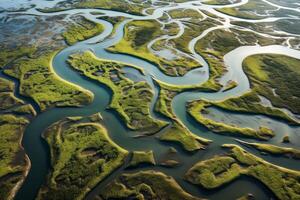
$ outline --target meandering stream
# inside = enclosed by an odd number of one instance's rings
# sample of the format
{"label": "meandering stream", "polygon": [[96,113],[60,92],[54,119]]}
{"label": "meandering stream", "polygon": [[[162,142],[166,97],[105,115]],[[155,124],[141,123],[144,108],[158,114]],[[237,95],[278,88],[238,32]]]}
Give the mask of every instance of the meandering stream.
{"label": "meandering stream", "polygon": [[[197,1],[193,1],[174,5],[156,8],[152,15],[136,16],[120,12],[97,9],[76,9],[54,13],[42,13],[32,8],[23,14],[48,15],[66,14],[70,15],[79,14],[93,21],[103,24],[105,28],[104,32],[90,39],[66,48],[56,55],[53,61],[53,69],[61,78],[88,90],[94,94],[94,101],[89,105],[78,108],[54,108],[37,115],[26,129],[22,143],[31,161],[31,169],[21,189],[17,194],[16,199],[21,200],[29,200],[34,199],[40,187],[44,183],[46,176],[50,169],[50,162],[48,146],[41,136],[44,130],[53,123],[70,116],[88,116],[100,111],[104,119],[104,123],[112,139],[118,144],[129,151],[149,149],[153,150],[158,159],[172,144],[159,142],[155,137],[148,137],[136,139],[132,137],[136,134],[127,129],[116,113],[106,109],[110,102],[112,93],[106,86],[82,76],[67,65],[66,61],[71,54],[80,51],[91,50],[100,58],[123,62],[143,68],[146,75],[140,74],[137,70],[125,69],[125,72],[148,82],[155,92],[151,106],[151,112],[154,117],[166,120],[153,111],[159,89],[153,84],[152,77],[166,83],[178,85],[199,84],[208,80],[209,74],[208,65],[202,57],[196,53],[194,49],[196,42],[210,32],[217,28],[225,29],[231,26],[229,21],[233,19],[250,22],[270,22],[280,19],[272,17],[259,20],[251,20],[235,18],[218,12],[214,9],[221,6],[210,6],[202,4]],[[160,18],[165,11],[179,8],[192,8],[204,9],[226,20],[222,25],[206,30],[190,42],[189,47],[192,55],[203,67],[191,71],[182,77],[173,77],[165,75],[154,65],[142,59],[128,55],[109,53],[104,49],[117,43],[123,36],[124,25],[133,19],[147,20]],[[223,151],[219,144],[230,143],[236,143],[232,137],[221,136],[207,131],[196,124],[186,112],[186,102],[201,98],[217,101],[241,95],[249,90],[249,81],[242,69],[242,61],[248,56],[261,53],[274,53],[286,55],[300,59],[300,51],[294,50],[285,46],[275,45],[262,47],[258,46],[242,46],[230,52],[224,56],[224,61],[229,71],[221,78],[220,83],[225,83],[229,80],[234,80],[239,84],[236,88],[224,92],[208,93],[196,91],[190,91],[177,94],[172,103],[174,113],[194,133],[214,141],[206,151],[200,151],[194,154],[188,154],[178,148],[182,163],[180,167],[172,169],[162,168],[158,166],[154,168],[174,177],[185,190],[199,196],[214,199],[232,199],[250,192],[255,194],[258,199],[263,199],[270,195],[269,191],[263,186],[253,184],[251,179],[243,178],[218,191],[210,192],[199,189],[182,180],[182,176],[187,169],[200,159],[204,159]],[[246,116],[255,120],[259,117],[269,120],[272,128],[278,135],[269,142],[274,143],[279,141],[284,133],[289,131],[299,143],[300,138],[296,134],[300,129],[296,127],[291,127],[279,121],[273,120],[263,116],[249,115]],[[97,19],[97,16],[89,14],[93,11],[100,11],[108,16],[123,16],[129,19],[121,23],[112,37],[108,37],[111,33],[113,28],[111,24],[105,21]],[[262,156],[268,161],[294,169],[300,169],[296,162],[284,158],[280,159],[269,156]],[[108,182],[124,170],[118,170],[95,188],[88,196],[89,199],[101,189],[104,183]],[[247,0],[242,1],[229,7],[245,4]],[[233,189],[238,185],[239,191]],[[236,191],[233,195],[231,191]]]}

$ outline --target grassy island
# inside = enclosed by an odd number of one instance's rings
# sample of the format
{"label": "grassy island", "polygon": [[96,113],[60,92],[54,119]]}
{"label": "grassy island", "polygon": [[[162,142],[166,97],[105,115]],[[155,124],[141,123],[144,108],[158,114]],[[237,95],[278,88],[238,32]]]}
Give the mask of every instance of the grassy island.
{"label": "grassy island", "polygon": [[244,128],[238,127],[234,125],[230,125],[215,121],[208,118],[207,118],[203,115],[208,107],[212,106],[213,105],[209,102],[204,100],[198,100],[188,103],[188,106],[187,104],[189,114],[198,122],[210,130],[216,133],[233,135],[247,137],[259,139],[263,140],[267,140],[274,136],[274,134],[272,130],[266,127],[260,127],[259,130],[255,130],[251,128]]}
{"label": "grassy island", "polygon": [[93,96],[90,92],[72,84],[63,80],[57,76],[54,72],[52,68],[52,58],[56,55],[57,51],[52,52],[46,52],[46,53],[34,58],[23,58],[18,60],[9,68],[5,69],[5,73],[19,80],[20,80],[20,93],[25,96],[31,97],[40,107],[42,111],[54,106],[79,106],[90,103],[92,100]]}
{"label": "grassy island", "polygon": [[0,112],[21,115],[27,115],[27,117],[31,116],[31,117],[36,115],[36,112],[32,106],[32,105],[26,103],[14,95],[14,83],[6,79],[2,78],[0,78]]}
{"label": "grassy island", "polygon": [[300,172],[284,168],[270,163],[248,152],[236,145],[223,145],[224,147],[229,149],[230,153],[225,156],[217,156],[208,160],[198,162],[186,173],[185,178],[190,182],[197,185],[200,185],[205,188],[210,189],[217,188],[236,179],[241,176],[249,176],[254,178],[261,182],[273,192],[278,199],[286,200],[293,199],[299,199],[300,197],[299,189],[300,185],[299,181],[300,177]]}
{"label": "grassy island", "polygon": [[154,119],[150,113],[150,106],[153,96],[153,92],[150,86],[145,82],[134,82],[124,76],[122,72],[122,67],[133,67],[139,70],[139,68],[121,63],[100,59],[96,58],[91,52],[83,52],[85,53],[72,55],[69,60],[70,65],[77,70],[81,72],[86,76],[108,86],[112,90],[113,94],[112,100],[110,104],[110,107],[118,112],[128,127],[133,130],[148,134],[154,133],[158,131],[166,125],[166,123],[162,121]]}
{"label": "grassy island", "polygon": [[[94,97],[90,92],[63,80],[57,76],[53,70],[52,64],[53,58],[59,51],[66,47],[66,43],[73,44],[79,41],[87,39],[96,35],[103,31],[102,25],[91,21],[80,15],[73,15],[66,21],[66,15],[44,16],[35,16],[27,15],[21,19],[16,16],[11,16],[7,28],[3,43],[0,45],[3,50],[0,54],[0,68],[4,68],[4,72],[20,81],[20,94],[32,98],[40,107],[42,111],[55,106],[81,106],[90,103]],[[22,34],[18,34],[14,29],[15,23],[20,24],[29,24],[22,29]]]}
{"label": "grassy island", "polygon": [[[162,26],[158,21],[154,20],[144,20],[142,21],[134,20],[125,25],[124,36],[120,42],[114,46],[107,49],[112,52],[129,54],[146,60],[158,66],[160,70],[165,73],[172,76],[182,76],[190,70],[201,66],[198,62],[193,59],[186,57],[177,56],[173,59],[168,59],[155,54],[148,49],[148,44],[153,40],[163,35],[168,35],[168,31],[161,30]],[[161,47],[165,47],[160,45],[160,49]]]}
{"label": "grassy island", "polygon": [[170,42],[172,44],[178,49],[186,53],[191,53],[189,49],[189,44],[191,40],[200,35],[206,30],[215,26],[220,25],[221,25],[219,22],[210,18],[203,19],[199,20],[199,12],[196,19],[195,17],[194,17],[188,20],[184,20],[183,23],[185,27],[184,33],[179,37],[174,39],[171,39]]}
{"label": "grassy island", "polygon": [[244,94],[239,97],[236,97],[230,98],[224,101],[218,102],[213,102],[213,105],[222,109],[230,111],[234,111],[244,113],[256,114],[260,114],[268,116],[277,119],[283,120],[292,125],[296,125],[300,123],[296,121],[283,111],[274,107],[266,106],[261,104],[261,100],[258,95],[256,91],[256,89],[251,89],[253,90]]}
{"label": "grassy island", "polygon": [[49,200],[58,199],[68,199],[72,200],[81,199],[98,183],[123,164],[128,154],[128,152],[113,142],[109,137],[106,129],[100,123],[90,122],[89,123],[88,118],[82,123],[79,118],[78,120],[65,119],[55,123],[47,129],[43,135],[50,148],[52,169],[45,186],[41,188],[37,199]]}
{"label": "grassy island", "polygon": [[172,105],[172,100],[178,93],[182,89],[178,88],[174,88],[159,81],[155,82],[160,86],[160,90],[158,100],[155,105],[155,110],[171,120],[171,125],[165,129],[158,139],[163,140],[161,141],[175,142],[181,145],[185,150],[189,151],[193,151],[201,149],[205,149],[208,144],[212,142],[212,141],[199,136],[191,132],[176,116],[173,112]]}
{"label": "grassy island", "polygon": [[129,167],[136,167],[142,164],[153,165],[155,165],[156,164],[153,152],[152,150],[148,151],[135,151],[132,153],[132,157],[130,163],[129,162]]}
{"label": "grassy island", "polygon": [[237,141],[246,146],[254,148],[258,150],[259,151],[271,154],[273,155],[284,156],[296,159],[300,159],[300,150],[292,148],[276,146],[276,145],[267,144],[259,143],[251,143],[239,140],[237,140]]}
{"label": "grassy island", "polygon": [[226,54],[235,49],[241,46],[246,45],[256,45],[257,43],[263,46],[266,45],[277,44],[281,44],[283,41],[283,39],[276,39],[264,37],[253,32],[247,31],[242,31],[235,29],[231,29],[227,30],[223,29],[219,29],[212,31],[196,42],[195,48],[196,52],[202,56],[206,60],[209,65],[209,70],[210,76],[208,82],[204,83],[202,87],[206,87],[210,89],[219,90],[221,89],[221,84],[220,86],[219,80],[227,71],[223,59]]}
{"label": "grassy island", "polygon": [[62,34],[64,38],[69,45],[72,45],[80,41],[82,41],[90,38],[94,36],[103,32],[104,28],[102,24],[99,24],[91,21],[81,16],[76,16],[75,21],[72,25],[69,25],[67,30]]}
{"label": "grassy island", "polygon": [[23,147],[21,146],[21,142],[26,127],[29,123],[31,118],[35,116],[36,112],[31,105],[26,103],[14,95],[14,83],[4,78],[0,78],[0,124],[0,194],[1,199],[13,199],[13,198],[27,175],[30,166],[30,162],[24,151]]}
{"label": "grassy island", "polygon": [[127,199],[131,198],[136,199],[153,199],[176,200],[200,200],[200,198],[195,197],[189,194],[183,190],[173,178],[164,174],[160,172],[154,171],[140,171],[140,172],[129,174],[123,174],[117,179],[112,182],[108,185],[104,189],[99,195],[100,198],[105,199]]}
{"label": "grassy island", "polygon": [[30,162],[25,153],[21,145],[20,146],[23,135],[23,133],[26,127],[29,123],[28,119],[24,117],[17,116],[10,114],[0,114],[0,156],[1,160],[0,165],[0,193],[1,199],[13,199],[13,198],[27,175],[30,166]]}
{"label": "grassy island", "polygon": [[267,11],[277,10],[275,9],[277,8],[270,5],[260,0],[252,0],[248,2],[247,3],[237,7],[229,7],[216,9],[219,11],[228,15],[230,15],[236,17],[248,19],[262,19],[268,16],[267,13],[268,15]]}
{"label": "grassy island", "polygon": [[286,108],[295,113],[300,115],[300,92],[298,88],[300,84],[300,72],[299,70],[300,60],[290,57],[284,55],[272,54],[259,54],[248,57],[244,60],[243,64],[243,68],[248,76],[252,87],[256,88],[256,92],[271,101],[272,105],[282,108]]}

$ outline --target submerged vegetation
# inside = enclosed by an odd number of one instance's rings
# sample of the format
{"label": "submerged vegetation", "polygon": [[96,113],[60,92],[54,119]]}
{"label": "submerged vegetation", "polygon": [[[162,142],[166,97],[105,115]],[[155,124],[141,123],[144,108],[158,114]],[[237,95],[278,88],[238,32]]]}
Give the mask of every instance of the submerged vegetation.
{"label": "submerged vegetation", "polygon": [[44,134],[44,137],[50,147],[51,157],[51,162],[52,170],[48,178],[47,183],[40,191],[39,194],[38,199],[48,200],[59,199],[81,199],[99,182],[123,164],[124,160],[127,156],[128,152],[117,145],[110,139],[104,126],[99,123],[84,121],[80,122],[80,118],[77,120],[73,119],[65,119],[55,123],[46,130]]}

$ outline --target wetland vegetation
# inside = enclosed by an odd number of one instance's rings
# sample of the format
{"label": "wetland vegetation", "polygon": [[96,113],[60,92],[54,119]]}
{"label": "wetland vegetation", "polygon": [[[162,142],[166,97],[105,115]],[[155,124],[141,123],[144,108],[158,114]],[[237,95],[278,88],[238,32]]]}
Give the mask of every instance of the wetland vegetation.
{"label": "wetland vegetation", "polygon": [[14,2],[0,3],[0,130],[0,200],[63,199],[77,200],[88,199],[166,199],[171,200],[192,199],[267,199],[274,198],[286,200],[300,199],[300,175],[298,163],[299,158],[300,86],[299,4],[292,0],[210,0],[204,1],[170,0],[163,1],[147,0],[59,0],[50,1],[21,0]]}
{"label": "wetland vegetation", "polygon": [[298,88],[300,77],[300,73],[299,68],[300,60],[286,56],[282,55],[266,54],[260,55],[254,55],[246,59],[243,63],[243,68],[248,76],[252,85],[252,87],[256,87],[257,93],[265,97],[271,101],[272,105],[281,108],[286,108],[295,113],[298,114],[300,113],[300,94]]}
{"label": "wetland vegetation", "polygon": [[222,146],[229,149],[231,151],[225,156],[218,156],[207,160],[201,161],[196,164],[190,169],[188,171],[185,176],[187,180],[194,184],[196,184],[208,189],[217,188],[238,178],[241,176],[250,176],[260,181],[274,193],[277,198],[285,200],[286,199],[296,199],[300,197],[299,188],[299,180],[300,172],[277,166],[270,163],[246,151],[239,146],[226,144]]}
{"label": "wetland vegetation", "polygon": [[83,52],[85,53],[72,55],[69,60],[71,66],[85,75],[90,78],[96,80],[110,88],[112,90],[113,94],[112,100],[110,106],[113,109],[117,111],[125,122],[128,128],[147,134],[155,133],[164,127],[166,123],[162,121],[154,119],[151,115],[149,109],[151,101],[153,97],[153,92],[150,86],[145,82],[135,82],[125,77],[122,73],[122,68],[127,67],[137,68],[133,66],[127,66],[126,64],[105,60],[98,59],[90,52]]}
{"label": "wetland vegetation", "polygon": [[93,96],[90,92],[79,87],[69,83],[61,79],[53,72],[51,64],[52,59],[56,55],[57,51],[52,52],[47,52],[37,57],[33,58],[24,58],[20,59],[14,63],[4,70],[5,73],[19,80],[20,82],[20,93],[25,96],[31,97],[39,106],[41,110],[45,110],[50,107],[57,106],[80,106],[88,103],[92,101]]}
{"label": "wetland vegetation", "polygon": [[113,142],[109,137],[106,128],[99,123],[84,121],[80,117],[77,119],[71,118],[60,121],[50,126],[45,132],[43,136],[47,142],[50,148],[52,170],[48,178],[46,185],[42,187],[39,193],[38,199],[82,199],[89,190],[111,173],[123,164],[128,154],[128,152]]}
{"label": "wetland vegetation", "polygon": [[1,111],[0,120],[0,160],[1,158],[0,167],[0,194],[1,198],[6,199],[12,199],[15,195],[16,191],[19,189],[27,174],[30,166],[30,161],[26,155],[24,150],[21,145],[21,141],[26,127],[29,123],[32,118],[37,114],[31,105],[26,103],[14,95],[14,83],[4,78],[0,78],[0,85],[1,83],[0,92],[0,113]]}
{"label": "wetland vegetation", "polygon": [[184,199],[189,200],[200,200],[200,198],[195,197],[189,194],[183,190],[173,178],[164,174],[160,172],[152,171],[140,171],[136,173],[128,174],[122,174],[120,178],[114,181],[107,186],[99,196],[99,198],[110,199],[126,199],[130,198],[141,199],[155,199],[178,200]]}
{"label": "wetland vegetation", "polygon": [[[200,67],[200,64],[196,61],[190,58],[183,58],[167,59],[158,55],[153,54],[148,48],[148,43],[162,35],[168,35],[168,32],[161,29],[162,27],[158,21],[154,20],[147,20],[139,21],[135,20],[128,23],[125,27],[124,36],[120,42],[107,50],[118,53],[124,53],[139,57],[153,63],[158,66],[160,70],[169,75],[174,76],[183,75],[190,70],[194,68]],[[163,47],[160,45],[156,44],[156,50]]]}

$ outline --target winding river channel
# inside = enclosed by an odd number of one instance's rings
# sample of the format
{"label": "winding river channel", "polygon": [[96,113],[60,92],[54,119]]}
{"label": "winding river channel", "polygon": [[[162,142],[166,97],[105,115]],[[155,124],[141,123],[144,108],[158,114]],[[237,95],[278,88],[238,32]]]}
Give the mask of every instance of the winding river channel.
{"label": "winding river channel", "polygon": [[[141,67],[146,71],[144,75],[131,68],[124,69],[129,78],[134,77],[148,82],[155,92],[152,102],[151,111],[153,117],[168,120],[163,118],[153,110],[158,95],[159,89],[153,82],[153,78],[168,83],[178,85],[196,84],[203,83],[208,80],[209,72],[208,65],[202,57],[195,52],[194,47],[197,41],[214,29],[225,29],[231,26],[229,20],[235,20],[251,22],[271,22],[282,18],[273,17],[257,20],[240,19],[223,14],[213,9],[221,6],[211,6],[202,4],[198,0],[156,8],[152,15],[136,16],[120,12],[97,9],[76,9],[52,13],[41,13],[34,8],[24,12],[24,14],[45,15],[67,14],[69,15],[80,14],[93,21],[103,24],[105,30],[100,35],[66,48],[56,55],[52,62],[54,71],[63,79],[90,91],[95,95],[92,103],[86,106],[77,108],[70,107],[56,108],[40,113],[32,121],[26,129],[22,143],[31,162],[31,169],[23,185],[15,198],[21,200],[30,200],[34,199],[40,187],[44,183],[46,176],[50,169],[49,150],[47,145],[41,136],[44,130],[53,123],[70,116],[88,116],[98,112],[102,114],[105,125],[112,139],[118,144],[129,151],[150,149],[154,151],[155,157],[159,158],[167,151],[170,145],[159,141],[154,136],[136,139],[131,131],[127,129],[116,113],[106,109],[110,102],[112,93],[106,86],[82,76],[70,68],[66,62],[69,56],[75,52],[89,50],[94,52],[97,57],[126,63]],[[205,10],[224,19],[222,25],[206,30],[190,42],[189,47],[193,58],[204,66],[193,70],[182,77],[173,77],[165,75],[154,65],[144,60],[129,55],[110,53],[104,49],[115,44],[123,37],[124,27],[130,20],[137,19],[143,20],[158,19],[166,11],[179,8],[196,8]],[[272,196],[267,188],[248,178],[242,178],[216,191],[208,191],[202,190],[182,180],[183,175],[195,162],[223,152],[219,145],[227,143],[237,143],[232,137],[218,135],[201,128],[187,113],[185,105],[189,101],[201,98],[208,99],[212,101],[219,101],[241,95],[250,90],[249,81],[242,68],[242,62],[247,56],[263,53],[273,53],[286,55],[300,59],[300,51],[294,50],[286,46],[276,45],[264,47],[258,45],[254,46],[242,46],[230,52],[224,56],[224,62],[229,71],[220,79],[221,84],[231,80],[237,81],[238,86],[231,90],[212,93],[193,91],[184,92],[177,95],[172,102],[173,109],[177,117],[194,133],[214,141],[205,151],[199,151],[193,154],[188,154],[177,147],[182,165],[176,168],[164,168],[157,166],[151,167],[174,177],[185,190],[197,196],[213,199],[234,199],[247,193],[253,193],[260,200]],[[276,144],[281,139],[283,134],[288,132],[294,141],[299,144],[300,140],[299,132],[300,128],[290,126],[280,121],[271,119],[265,116],[240,114],[221,111],[215,111],[220,112],[226,117],[232,119],[243,119],[244,126],[254,127],[258,124],[266,124],[274,130],[277,136],[268,142]],[[260,155],[257,151],[248,150],[275,164],[293,169],[300,169],[299,162],[289,159]],[[112,36],[113,26],[108,22],[98,19],[96,15],[89,14],[94,11],[99,11],[106,16],[123,16],[128,18],[120,24]],[[108,177],[91,191],[87,198],[90,199],[101,190],[102,186],[124,171],[123,167]],[[243,0],[236,4],[226,5],[230,7],[246,4],[248,0]],[[36,7],[42,7],[43,3],[39,3]],[[183,33],[182,29],[177,38]]]}

